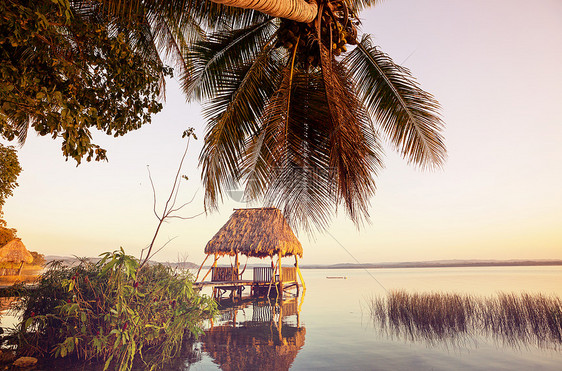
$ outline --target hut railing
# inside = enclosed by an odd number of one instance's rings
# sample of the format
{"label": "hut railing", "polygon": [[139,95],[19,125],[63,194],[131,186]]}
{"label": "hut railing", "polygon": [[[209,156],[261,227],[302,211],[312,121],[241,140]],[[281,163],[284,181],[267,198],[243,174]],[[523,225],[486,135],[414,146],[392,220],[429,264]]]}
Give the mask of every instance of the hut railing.
{"label": "hut railing", "polygon": [[[271,282],[273,274],[273,268],[269,267],[254,267],[253,276],[253,282]],[[297,272],[295,267],[281,267],[281,282],[297,282]]]}
{"label": "hut railing", "polygon": [[256,282],[271,282],[272,280],[273,268],[269,267],[254,267],[253,272],[253,281]]}
{"label": "hut railing", "polygon": [[259,322],[266,322],[271,320],[272,318],[272,309],[270,305],[258,305],[254,304],[252,314],[252,321]]}
{"label": "hut railing", "polygon": [[212,270],[212,280],[213,282],[236,281],[238,280],[238,269],[233,267],[213,267]]}
{"label": "hut railing", "polygon": [[297,281],[296,276],[297,278],[297,274],[296,267],[282,267],[281,270],[281,281],[284,282],[295,282]]}
{"label": "hut railing", "polygon": [[19,269],[9,268],[0,268],[0,276],[11,275],[18,275],[19,273]]}

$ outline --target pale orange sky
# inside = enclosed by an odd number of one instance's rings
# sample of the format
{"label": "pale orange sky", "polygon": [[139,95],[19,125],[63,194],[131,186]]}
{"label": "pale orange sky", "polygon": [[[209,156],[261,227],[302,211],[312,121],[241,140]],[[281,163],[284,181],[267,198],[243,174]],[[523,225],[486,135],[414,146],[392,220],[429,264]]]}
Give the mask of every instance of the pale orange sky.
{"label": "pale orange sky", "polygon": [[[299,234],[305,250],[303,264],[354,262],[341,245],[361,262],[373,262],[454,259],[562,259],[562,1],[512,1],[389,0],[362,14],[364,32],[372,34],[374,42],[397,62],[409,68],[424,88],[434,94],[443,106],[442,114],[447,126],[445,137],[449,153],[446,165],[442,171],[423,172],[408,165],[388,147],[384,168],[377,181],[378,191],[372,202],[372,224],[358,231],[343,215],[336,219],[327,235],[317,235],[315,240]],[[20,152],[20,161],[24,170],[19,179],[20,186],[5,204],[5,219],[15,228],[29,249],[47,254],[91,256],[123,246],[128,253],[135,254],[149,242],[156,224],[152,211],[152,195],[145,165],[150,165],[158,190],[159,201],[164,201],[182,151],[181,133],[186,126],[194,126],[201,139],[205,129],[198,104],[187,104],[172,80],[164,111],[155,117],[153,124],[119,139],[98,136],[97,141],[108,149],[109,163],[85,163],[78,167],[62,158],[59,143],[32,135]],[[217,213],[187,221],[173,221],[166,226],[159,243],[176,237],[156,258],[175,261],[178,257],[197,262],[202,261],[204,245],[228,219],[233,209],[246,205],[228,200]],[[187,201],[200,186],[197,159],[201,145],[200,140],[191,147],[184,171],[191,180],[183,185],[182,197]],[[186,215],[202,212],[202,193],[200,189]]]}

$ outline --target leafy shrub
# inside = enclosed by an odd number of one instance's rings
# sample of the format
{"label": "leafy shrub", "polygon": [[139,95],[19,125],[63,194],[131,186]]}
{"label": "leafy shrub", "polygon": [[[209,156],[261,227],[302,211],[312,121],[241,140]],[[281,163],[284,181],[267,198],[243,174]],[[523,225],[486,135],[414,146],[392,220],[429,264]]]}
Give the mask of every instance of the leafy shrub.
{"label": "leafy shrub", "polygon": [[46,262],[44,254],[42,254],[38,252],[33,251],[29,251],[30,253],[33,257],[33,262],[30,264],[34,265],[39,266],[44,266]]}
{"label": "leafy shrub", "polygon": [[[127,255],[122,250],[103,254],[101,260],[96,264],[83,260],[75,267],[66,267],[59,263],[51,263],[39,282],[37,289],[24,292],[18,309],[23,313],[21,322],[11,335],[21,354],[45,357],[63,357],[70,355],[82,360],[105,361],[105,368],[125,370],[131,369],[134,360],[145,362],[145,366],[152,369],[162,366],[181,350],[183,340],[190,336],[196,336],[202,332],[201,325],[202,320],[216,314],[216,305],[213,299],[199,294],[192,288],[192,275],[160,265],[147,265],[140,269],[137,259]],[[159,357],[142,357],[148,352]]]}
{"label": "leafy shrub", "polygon": [[[16,229],[12,228],[7,228],[6,226],[6,222],[2,219],[0,217],[0,247],[2,247],[14,239],[17,238],[17,233]],[[1,209],[0,212],[1,214]]]}

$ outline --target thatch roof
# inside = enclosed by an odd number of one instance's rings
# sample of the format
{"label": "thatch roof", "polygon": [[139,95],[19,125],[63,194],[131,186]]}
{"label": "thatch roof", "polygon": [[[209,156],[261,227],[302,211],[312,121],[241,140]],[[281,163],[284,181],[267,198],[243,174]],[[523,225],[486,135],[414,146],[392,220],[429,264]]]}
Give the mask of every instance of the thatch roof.
{"label": "thatch roof", "polygon": [[205,246],[205,254],[216,253],[220,255],[234,255],[238,253],[249,256],[262,258],[279,254],[283,256],[297,255],[302,257],[302,246],[296,237],[279,209],[275,208],[254,208],[250,209],[236,209],[228,221]]}
{"label": "thatch roof", "polygon": [[29,263],[33,262],[33,257],[25,247],[21,240],[22,239],[14,239],[1,248],[0,249],[0,262],[14,262],[18,263],[22,262]]}

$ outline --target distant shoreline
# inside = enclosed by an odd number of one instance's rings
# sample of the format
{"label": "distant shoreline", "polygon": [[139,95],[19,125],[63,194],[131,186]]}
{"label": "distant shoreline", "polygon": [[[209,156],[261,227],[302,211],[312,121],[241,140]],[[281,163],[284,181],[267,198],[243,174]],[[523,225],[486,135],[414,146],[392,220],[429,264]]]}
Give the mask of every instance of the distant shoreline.
{"label": "distant shoreline", "polygon": [[508,267],[512,266],[516,267],[523,266],[562,266],[562,260],[525,260],[523,261],[444,261],[422,262],[407,262],[391,263],[357,264],[349,263],[326,265],[301,265],[300,268],[305,269],[385,269],[408,268],[437,268],[460,267]]}
{"label": "distant shoreline", "polygon": [[[437,268],[460,267],[500,267],[541,266],[562,266],[562,260],[533,260],[530,259],[526,260],[445,260],[425,261],[403,262],[365,263],[366,264],[352,263],[322,264],[304,264],[300,265],[300,269],[385,269],[408,268]],[[198,269],[200,264],[189,262],[178,263],[162,262],[162,264],[179,268]],[[67,264],[75,264],[79,261],[75,257],[59,256],[46,256],[46,261],[60,260]],[[269,266],[269,264],[260,263],[257,259],[254,263],[248,264],[248,268],[263,266]],[[289,262],[282,264],[285,266],[292,266],[293,262]],[[94,262],[99,261],[99,258],[88,258]],[[207,265],[202,269],[208,269],[211,267]]]}

